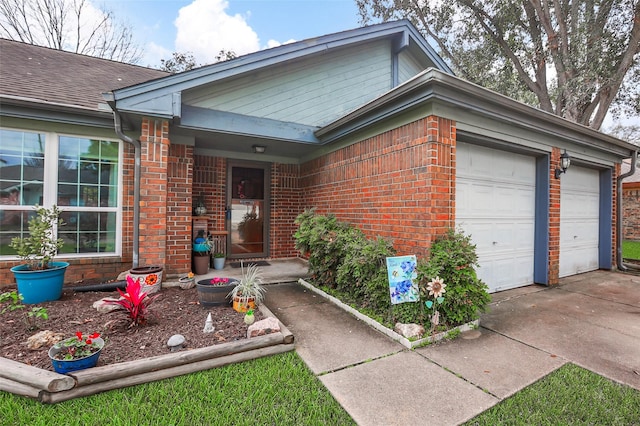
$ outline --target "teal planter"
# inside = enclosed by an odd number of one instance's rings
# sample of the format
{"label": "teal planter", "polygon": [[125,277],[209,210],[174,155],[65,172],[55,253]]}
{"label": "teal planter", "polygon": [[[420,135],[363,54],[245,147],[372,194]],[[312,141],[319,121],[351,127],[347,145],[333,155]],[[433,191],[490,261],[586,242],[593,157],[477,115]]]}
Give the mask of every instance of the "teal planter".
{"label": "teal planter", "polygon": [[95,341],[99,343],[100,349],[93,354],[83,358],[72,360],[58,360],[53,357],[62,349],[57,348],[54,346],[50,348],[48,353],[55,371],[60,374],[65,374],[71,372],[85,369],[95,367],[97,364],[99,357],[104,346],[104,342],[102,338],[96,338]]}
{"label": "teal planter", "polygon": [[11,268],[17,283],[18,293],[22,294],[24,304],[35,304],[45,302],[58,300],[61,296],[64,282],[64,275],[69,264],[66,262],[50,262],[51,269],[41,270],[30,270],[27,265],[19,265]]}

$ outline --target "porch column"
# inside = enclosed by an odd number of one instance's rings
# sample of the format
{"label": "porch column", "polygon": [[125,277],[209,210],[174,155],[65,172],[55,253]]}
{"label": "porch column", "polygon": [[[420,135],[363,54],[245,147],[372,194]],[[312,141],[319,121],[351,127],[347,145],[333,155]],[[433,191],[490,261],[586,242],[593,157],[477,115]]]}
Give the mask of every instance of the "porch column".
{"label": "porch column", "polygon": [[166,259],[167,231],[167,186],[169,142],[169,123],[165,120],[156,120],[144,118],[142,123],[141,138],[141,171],[140,194],[140,243],[139,247],[140,253],[139,262],[140,266],[153,265],[165,266]]}

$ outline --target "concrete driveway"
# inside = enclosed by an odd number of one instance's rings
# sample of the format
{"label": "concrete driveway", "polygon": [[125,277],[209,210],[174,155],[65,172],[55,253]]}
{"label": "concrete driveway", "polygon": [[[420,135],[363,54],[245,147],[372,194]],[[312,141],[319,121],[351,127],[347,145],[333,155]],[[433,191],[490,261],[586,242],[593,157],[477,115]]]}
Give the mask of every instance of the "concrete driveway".
{"label": "concrete driveway", "polygon": [[294,334],[297,353],[359,425],[411,425],[417,418],[421,424],[456,425],[466,421],[548,374],[567,362],[571,362],[616,381],[640,389],[640,277],[621,273],[598,271],[563,279],[558,287],[530,286],[494,294],[489,312],[481,316],[480,329],[464,333],[457,339],[410,351],[295,282],[268,286],[266,304]]}

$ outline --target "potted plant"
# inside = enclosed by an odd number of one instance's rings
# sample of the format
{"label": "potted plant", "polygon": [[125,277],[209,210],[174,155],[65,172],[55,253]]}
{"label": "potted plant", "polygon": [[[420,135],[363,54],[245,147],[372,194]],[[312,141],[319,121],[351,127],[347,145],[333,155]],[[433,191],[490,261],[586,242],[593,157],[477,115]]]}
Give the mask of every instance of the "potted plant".
{"label": "potted plant", "polygon": [[233,278],[229,278],[213,277],[215,278],[201,280],[196,283],[197,291],[200,304],[204,306],[222,306],[228,304],[227,298],[230,291],[238,284],[238,280]]}
{"label": "potted plant", "polygon": [[200,231],[194,240],[193,247],[193,261],[194,271],[196,275],[203,275],[207,274],[209,267],[211,249],[212,251],[213,242],[204,236],[204,231]]}
{"label": "potted plant", "polygon": [[97,364],[101,352],[105,343],[98,333],[94,333],[86,337],[80,332],[76,332],[76,335],[55,344],[50,348],[48,353],[55,371],[61,374],[93,367]]}
{"label": "potted plant", "polygon": [[219,270],[225,269],[224,268],[226,257],[225,253],[219,252],[214,252],[213,257],[214,269]]}
{"label": "potted plant", "polygon": [[236,311],[245,313],[250,309],[254,309],[256,305],[262,303],[266,289],[264,288],[258,267],[256,264],[250,264],[245,272],[243,265],[241,265],[242,269],[242,277],[238,283],[229,294],[229,296],[233,301],[233,306]]}
{"label": "potted plant", "polygon": [[29,236],[24,238],[13,238],[10,245],[25,263],[11,268],[17,283],[18,291],[23,297],[23,304],[33,304],[56,300],[61,298],[65,272],[70,263],[60,261],[56,262],[52,261],[54,257],[63,246],[63,240],[56,237],[57,227],[64,225],[60,215],[61,211],[55,205],[49,209],[42,207],[36,206],[36,216],[31,218],[28,223]]}

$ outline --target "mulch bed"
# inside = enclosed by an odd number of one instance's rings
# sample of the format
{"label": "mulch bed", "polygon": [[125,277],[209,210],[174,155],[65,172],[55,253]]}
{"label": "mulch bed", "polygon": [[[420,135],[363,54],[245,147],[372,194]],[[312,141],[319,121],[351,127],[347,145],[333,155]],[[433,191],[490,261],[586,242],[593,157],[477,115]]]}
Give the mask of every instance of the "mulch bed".
{"label": "mulch bed", "polygon": [[[71,288],[65,288],[62,298],[57,301],[38,304],[0,314],[0,356],[40,368],[53,371],[46,347],[36,350],[28,349],[26,343],[28,338],[39,331],[46,330],[63,333],[65,337],[72,337],[78,331],[88,334],[99,332],[106,342],[105,348],[100,356],[98,366],[144,358],[169,353],[167,342],[172,335],[180,334],[186,337],[186,349],[200,348],[245,339],[248,327],[244,322],[244,314],[238,313],[231,307],[204,307],[199,304],[196,288],[184,290],[177,287],[162,289],[149,308],[150,313],[149,320],[145,325],[129,328],[130,322],[122,310],[109,313],[99,313],[92,306],[94,302],[104,297],[119,297],[118,292],[76,292]],[[36,305],[46,308],[49,316],[48,320],[38,320],[39,329],[29,330],[25,324],[24,313]],[[202,333],[208,312],[211,314],[215,329],[213,333]],[[256,321],[264,318],[258,309],[255,313]],[[3,288],[2,292],[14,290],[16,288]],[[0,311],[8,305],[2,304]]]}

